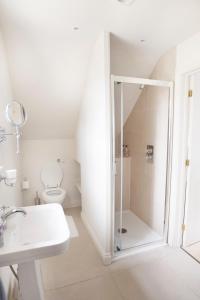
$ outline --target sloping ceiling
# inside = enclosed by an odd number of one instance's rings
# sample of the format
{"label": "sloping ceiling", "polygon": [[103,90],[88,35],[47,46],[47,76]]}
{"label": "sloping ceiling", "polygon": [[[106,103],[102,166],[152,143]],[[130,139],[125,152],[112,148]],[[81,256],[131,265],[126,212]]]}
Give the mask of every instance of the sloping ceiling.
{"label": "sloping ceiling", "polygon": [[[120,40],[119,53],[124,47],[132,56],[132,74],[125,74],[139,76],[148,77],[159,57],[167,50],[200,30],[200,0],[136,0],[132,6],[126,6],[115,0],[42,0],[38,1],[32,0],[18,0],[14,1],[0,0],[0,20],[6,46],[14,95],[15,99],[24,103],[29,113],[29,120],[24,130],[24,138],[69,138],[74,136],[80,103],[83,92],[88,60],[90,55],[91,48],[100,31],[105,30],[111,32]],[[128,58],[121,62],[124,66],[124,71],[130,62]],[[119,61],[121,57],[116,55],[114,59]],[[141,44],[141,38],[147,41]],[[79,30],[74,30],[74,27],[79,27]]]}

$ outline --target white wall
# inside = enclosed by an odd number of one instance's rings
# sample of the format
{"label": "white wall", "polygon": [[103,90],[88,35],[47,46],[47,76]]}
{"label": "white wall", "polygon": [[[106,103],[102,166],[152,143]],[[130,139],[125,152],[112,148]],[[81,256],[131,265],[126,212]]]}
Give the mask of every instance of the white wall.
{"label": "white wall", "polygon": [[[168,128],[169,88],[146,86],[143,90],[128,119],[124,127],[124,136],[125,144],[128,144],[129,150],[132,157],[131,174],[131,198],[130,207],[138,217],[139,217],[162,236],[163,232],[164,219],[165,215],[166,187],[167,150]],[[175,73],[175,61],[176,53],[174,48],[159,59],[151,76],[152,79],[169,80],[173,80]],[[147,144],[154,145],[154,157],[153,162],[147,161],[145,155]]]}
{"label": "white wall", "polygon": [[102,256],[110,255],[110,205],[111,200],[110,195],[110,123],[109,74],[109,35],[105,33],[101,33],[94,46],[91,56],[88,70],[88,74],[86,82],[84,96],[82,100],[77,131],[77,156],[81,166],[82,209],[82,215],[95,239]]}
{"label": "white wall", "polygon": [[24,139],[22,143],[22,174],[23,178],[26,176],[30,183],[30,189],[23,192],[24,205],[30,205],[34,203],[34,198],[37,191],[41,192],[44,188],[42,183],[40,179],[41,169],[49,162],[55,162],[58,158],[62,159],[60,165],[64,172],[64,178],[62,183],[62,187],[66,190],[67,194],[64,204],[64,207],[80,206],[81,203],[80,198],[80,194],[76,187],[76,183],[80,181],[80,175],[79,164],[75,160],[75,148],[74,139],[55,139],[51,140],[47,139],[39,140],[28,140]]}
{"label": "white wall", "polygon": [[[158,58],[154,59],[153,57],[156,52],[154,48],[154,54],[149,52],[144,53],[144,49],[141,48],[141,45],[135,45],[131,43],[127,43],[125,40],[120,38],[115,35],[111,34],[111,67],[110,65],[111,70],[111,74],[122,76],[138,77],[145,78],[149,78],[157,61]],[[127,84],[125,89],[123,93],[124,101],[126,104],[124,107],[124,124],[137,101],[141,93],[141,91],[137,85],[133,85]],[[118,133],[118,129],[116,126],[116,130]]]}
{"label": "white wall", "polygon": [[[0,95],[0,126],[4,127],[9,133],[12,129],[5,120],[4,112],[6,104],[12,100],[12,92],[9,77],[7,63],[3,42],[1,34],[0,35]],[[20,172],[19,168],[20,156],[17,156],[15,152],[16,150],[16,146],[14,137],[8,137],[6,142],[0,144],[0,166],[4,166],[7,169],[17,168],[18,172],[18,176],[20,177]],[[19,186],[20,178],[18,180],[16,187],[10,187],[6,186],[2,181],[0,184],[0,206],[4,205],[9,206],[17,206],[21,204],[21,194]],[[9,268],[0,268],[0,278],[2,279],[7,293],[10,287],[10,293],[12,288],[11,287],[13,283],[13,277],[10,272]]]}
{"label": "white wall", "polygon": [[[168,116],[168,111],[169,89],[160,87],[145,87],[126,123],[124,127],[124,143],[128,145],[132,161],[131,168],[132,172],[131,183],[131,197],[130,208],[136,215],[162,236],[165,212],[165,201],[167,149]],[[145,155],[147,144],[154,145],[154,157],[153,161],[147,161]]]}
{"label": "white wall", "polygon": [[[134,5],[127,7],[115,0],[99,1],[101,0],[53,1],[46,0],[40,1],[5,1],[0,1],[0,16],[4,31],[5,40],[12,73],[12,81],[15,94],[31,110],[33,117],[25,130],[26,138],[70,138],[74,135],[77,115],[82,94],[90,51],[93,44],[100,31],[104,28],[114,33],[122,39],[122,46],[118,38],[116,42],[116,55],[112,56],[112,60],[121,61],[121,67],[122,73],[128,65],[130,72],[123,75],[148,77],[159,57],[174,45],[181,41],[200,29],[200,4],[198,0],[182,1],[178,0],[170,1],[138,1]],[[55,116],[58,105],[63,108]],[[73,26],[79,26],[80,30],[73,31]],[[188,16],[192,16],[189,22],[185,25]],[[144,44],[139,41],[145,39]],[[129,49],[123,53],[124,48]],[[42,121],[45,120],[46,127]]]}
{"label": "white wall", "polygon": [[175,90],[175,105],[174,134],[173,168],[172,177],[172,186],[171,197],[172,199],[171,204],[170,223],[169,240],[171,245],[180,246],[181,242],[181,225],[183,221],[184,200],[185,194],[185,185],[186,175],[185,160],[187,156],[186,153],[187,147],[186,149],[187,137],[186,132],[187,110],[188,98],[186,97],[187,93],[186,88],[185,75],[189,72],[193,71],[200,68],[200,32],[177,46],[177,62],[176,67]]}

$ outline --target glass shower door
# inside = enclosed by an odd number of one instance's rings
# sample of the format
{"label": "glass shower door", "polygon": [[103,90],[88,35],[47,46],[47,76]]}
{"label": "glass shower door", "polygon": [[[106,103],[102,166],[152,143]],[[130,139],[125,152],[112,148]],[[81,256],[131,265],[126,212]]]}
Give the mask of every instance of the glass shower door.
{"label": "glass shower door", "polygon": [[115,170],[115,226],[115,251],[120,251],[122,248],[122,242],[121,238],[122,232],[122,225],[123,219],[122,221],[123,205],[123,85],[115,82],[114,91],[114,128],[114,136],[115,140],[114,144],[115,144],[114,150]]}
{"label": "glass shower door", "polygon": [[171,136],[170,109],[170,99],[169,87],[167,81],[163,84],[155,80],[141,79],[141,85],[137,78],[125,78],[114,83],[114,107],[113,125],[114,149],[113,161],[115,165],[114,190],[115,214],[114,238],[115,242],[114,246],[115,252],[145,245],[163,242],[166,238],[167,231],[165,226],[168,212],[168,189],[169,185],[168,170],[168,165],[170,161],[170,146],[169,137]]}

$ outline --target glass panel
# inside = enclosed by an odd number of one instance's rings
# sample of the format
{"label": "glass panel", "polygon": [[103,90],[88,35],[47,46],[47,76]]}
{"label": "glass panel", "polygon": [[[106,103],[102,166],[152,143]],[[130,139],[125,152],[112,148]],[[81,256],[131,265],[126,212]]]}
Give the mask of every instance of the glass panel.
{"label": "glass panel", "polygon": [[122,182],[123,176],[123,125],[122,127],[123,121],[122,122],[123,116],[123,88],[122,84],[115,84],[114,94],[115,110],[115,163],[116,167],[115,182],[115,250],[117,251],[121,250],[121,239],[122,217],[122,200],[123,186]]}
{"label": "glass panel", "polygon": [[167,168],[168,140],[169,114],[169,88],[131,84],[124,84],[122,92],[122,84],[115,87],[115,144],[117,173],[115,179],[116,223],[115,221],[116,246],[118,250],[127,249],[163,240],[166,209],[166,190]]}

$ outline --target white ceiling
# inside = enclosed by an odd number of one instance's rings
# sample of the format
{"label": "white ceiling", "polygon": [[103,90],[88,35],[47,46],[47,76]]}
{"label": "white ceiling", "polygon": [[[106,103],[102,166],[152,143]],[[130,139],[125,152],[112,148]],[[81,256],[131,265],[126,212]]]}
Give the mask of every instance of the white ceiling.
{"label": "white ceiling", "polygon": [[[15,99],[24,103],[29,113],[29,119],[24,130],[24,138],[69,138],[74,136],[80,103],[85,81],[88,60],[90,55],[91,48],[100,31],[105,30],[111,32],[120,39],[134,56],[133,67],[133,74],[126,74],[147,77],[160,56],[167,50],[200,30],[200,0],[136,0],[132,6],[125,6],[114,0],[20,0],[11,1],[5,0],[0,0],[0,18],[8,55],[10,71]],[[78,26],[81,30],[74,31],[73,26]],[[145,39],[147,43],[141,43],[140,39]]]}

